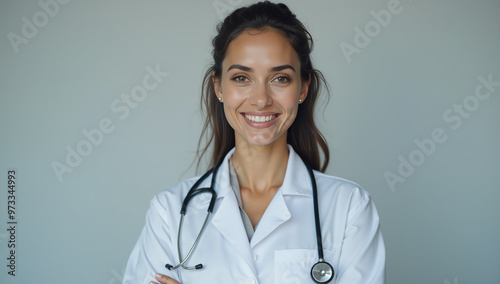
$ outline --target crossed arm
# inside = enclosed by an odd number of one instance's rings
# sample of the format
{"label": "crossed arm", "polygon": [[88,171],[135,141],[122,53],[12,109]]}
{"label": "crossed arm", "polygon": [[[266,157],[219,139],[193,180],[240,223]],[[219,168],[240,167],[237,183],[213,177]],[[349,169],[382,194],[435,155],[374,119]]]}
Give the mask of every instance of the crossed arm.
{"label": "crossed arm", "polygon": [[[157,280],[158,281],[163,284],[182,284],[177,281],[176,280],[164,275],[157,273],[155,276]],[[152,281],[151,280],[150,284],[159,284],[159,283]]]}

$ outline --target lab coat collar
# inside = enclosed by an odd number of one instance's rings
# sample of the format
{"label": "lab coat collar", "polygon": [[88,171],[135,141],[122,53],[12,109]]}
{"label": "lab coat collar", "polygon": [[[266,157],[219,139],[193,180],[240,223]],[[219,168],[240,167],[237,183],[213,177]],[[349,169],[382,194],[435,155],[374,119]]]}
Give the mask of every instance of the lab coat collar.
{"label": "lab coat collar", "polygon": [[312,186],[310,178],[306,167],[300,156],[295,152],[291,145],[288,145],[289,153],[289,158],[288,162],[284,181],[282,186],[283,194],[286,195],[300,195],[312,197]]}
{"label": "lab coat collar", "polygon": [[[284,181],[281,187],[283,195],[298,195],[312,197],[312,184],[306,167],[300,156],[296,153],[291,145],[287,145],[289,150],[289,155],[285,177]],[[217,193],[217,199],[224,198],[229,194],[234,195],[233,190],[230,184],[229,160],[235,152],[235,147],[226,154],[217,174],[215,189],[214,189]],[[209,201],[209,195],[204,198],[198,198],[198,206],[205,206]],[[209,187],[211,183],[212,175],[211,175],[203,181],[200,187]]]}
{"label": "lab coat collar", "polygon": [[[215,211],[211,223],[234,248],[238,253],[248,264],[256,275],[256,270],[251,250],[255,246],[264,239],[282,224],[291,219],[291,214],[286,203],[285,195],[298,195],[312,197],[312,187],[308,172],[302,160],[289,144],[289,155],[284,182],[269,205],[261,219],[249,244],[245,229],[241,218],[237,201],[230,183],[229,160],[235,151],[234,147],[226,156],[217,173],[215,188],[219,205]],[[203,198],[199,198],[198,206],[205,206],[208,201],[208,195]],[[210,176],[199,186],[206,187],[210,185],[212,176]]]}
{"label": "lab coat collar", "polygon": [[216,182],[217,201],[220,204],[214,213],[211,223],[232,246],[238,254],[240,256],[245,260],[256,277],[258,275],[253,258],[251,250],[243,223],[241,219],[240,211],[236,197],[230,183],[229,160],[235,149],[233,148],[226,156],[217,173]]}
{"label": "lab coat collar", "polygon": [[312,196],[312,187],[307,170],[307,169],[299,156],[290,145],[288,145],[289,153],[289,157],[284,181],[269,205],[261,219],[251,240],[250,247],[254,247],[263,240],[281,225],[291,218],[291,214],[286,203],[285,196],[290,195]]}

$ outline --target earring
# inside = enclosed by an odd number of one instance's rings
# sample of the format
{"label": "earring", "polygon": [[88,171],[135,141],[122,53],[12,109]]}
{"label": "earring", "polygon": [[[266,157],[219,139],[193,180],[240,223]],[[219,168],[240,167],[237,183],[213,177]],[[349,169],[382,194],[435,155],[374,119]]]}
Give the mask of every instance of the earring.
{"label": "earring", "polygon": [[221,103],[222,101],[222,97],[219,97],[218,99]]}
{"label": "earring", "polygon": [[299,103],[303,102],[302,101],[302,99],[299,99]]}

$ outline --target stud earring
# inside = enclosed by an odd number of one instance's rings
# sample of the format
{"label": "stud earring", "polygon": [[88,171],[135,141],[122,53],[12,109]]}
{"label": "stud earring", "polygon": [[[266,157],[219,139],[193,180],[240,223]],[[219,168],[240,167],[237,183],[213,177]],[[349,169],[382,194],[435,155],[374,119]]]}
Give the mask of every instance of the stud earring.
{"label": "stud earring", "polygon": [[303,102],[302,101],[302,99],[299,99],[299,103]]}
{"label": "stud earring", "polygon": [[222,97],[219,97],[218,99],[221,103],[222,101]]}

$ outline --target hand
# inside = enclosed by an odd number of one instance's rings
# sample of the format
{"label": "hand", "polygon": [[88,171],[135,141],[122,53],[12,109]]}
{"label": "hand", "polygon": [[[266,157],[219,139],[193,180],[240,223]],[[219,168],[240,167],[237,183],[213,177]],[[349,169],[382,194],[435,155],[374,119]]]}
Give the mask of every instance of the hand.
{"label": "hand", "polygon": [[[161,283],[166,284],[182,284],[177,281],[176,280],[164,275],[157,273],[155,276],[157,280]],[[150,284],[159,284],[159,283],[152,281],[151,280]]]}

